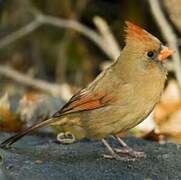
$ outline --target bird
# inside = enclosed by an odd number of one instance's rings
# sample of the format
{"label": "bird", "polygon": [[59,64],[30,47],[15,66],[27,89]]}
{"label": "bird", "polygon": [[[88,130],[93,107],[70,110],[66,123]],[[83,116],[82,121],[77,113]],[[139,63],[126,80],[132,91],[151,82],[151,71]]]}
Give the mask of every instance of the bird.
{"label": "bird", "polygon": [[[125,21],[125,44],[118,58],[108,67],[104,70],[86,87],[82,89],[72,96],[68,102],[57,112],[50,118],[41,122],[36,123],[30,127],[21,131],[20,132],[1,143],[1,148],[9,148],[14,143],[25,135],[35,130],[49,125],[72,126],[78,126],[82,128],[86,137],[90,139],[101,140],[106,147],[109,153],[104,155],[105,158],[120,160],[122,158],[119,153],[122,152],[127,152],[130,156],[135,157],[143,156],[142,152],[135,151],[130,147],[119,137],[116,134],[120,132],[126,131],[134,127],[143,121],[152,111],[155,106],[158,102],[163,91],[167,75],[167,70],[165,66],[164,60],[174,53],[174,50],[163,45],[160,40],[139,26],[129,21]],[[108,136],[112,136],[124,147],[126,151],[119,149],[113,149],[106,139]]]}

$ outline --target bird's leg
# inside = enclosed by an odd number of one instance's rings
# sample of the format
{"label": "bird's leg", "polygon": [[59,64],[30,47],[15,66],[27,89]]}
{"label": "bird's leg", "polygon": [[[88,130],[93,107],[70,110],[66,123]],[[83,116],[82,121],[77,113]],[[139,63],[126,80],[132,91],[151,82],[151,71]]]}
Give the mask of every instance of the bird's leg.
{"label": "bird's leg", "polygon": [[102,139],[102,143],[106,146],[110,154],[103,154],[103,157],[107,159],[111,159],[122,160],[126,161],[125,160],[127,161],[132,160],[134,159],[131,159],[119,156],[108,143],[105,139]]}
{"label": "bird's leg", "polygon": [[123,147],[123,149],[119,149],[117,148],[116,147],[115,152],[119,153],[126,154],[134,158],[141,158],[146,156],[144,152],[138,151],[133,150],[133,149],[126,144],[120,137],[116,137],[117,140],[119,144],[121,144]]}

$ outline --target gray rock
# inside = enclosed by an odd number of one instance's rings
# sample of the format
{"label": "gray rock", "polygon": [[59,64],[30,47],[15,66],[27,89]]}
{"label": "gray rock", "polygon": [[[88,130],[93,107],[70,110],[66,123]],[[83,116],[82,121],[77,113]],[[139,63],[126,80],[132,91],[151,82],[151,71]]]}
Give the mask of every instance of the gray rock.
{"label": "gray rock", "polygon": [[[16,180],[49,180],[84,179],[88,180],[105,179],[138,180],[158,180],[171,180],[181,180],[181,146],[169,143],[170,144],[159,145],[159,144],[130,137],[124,140],[132,147],[137,150],[143,150],[147,154],[146,158],[136,160],[131,162],[102,159],[101,154],[108,152],[101,143],[97,141],[83,141],[68,145],[64,145],[54,142],[55,137],[45,134],[39,134],[25,137],[12,146],[14,147],[8,150],[0,149],[1,161],[0,180],[7,180],[11,179]],[[119,145],[115,143],[113,139],[109,139],[109,141],[114,147],[118,147]],[[9,135],[2,133],[0,139],[1,141]]]}

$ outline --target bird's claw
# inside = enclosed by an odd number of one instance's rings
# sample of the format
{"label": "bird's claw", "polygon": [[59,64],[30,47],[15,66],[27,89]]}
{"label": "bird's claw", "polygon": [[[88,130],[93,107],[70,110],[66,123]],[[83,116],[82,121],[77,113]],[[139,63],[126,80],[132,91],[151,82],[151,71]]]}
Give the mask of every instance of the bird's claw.
{"label": "bird's claw", "polygon": [[134,151],[133,149],[129,148],[124,148],[122,149],[116,148],[114,149],[116,153],[118,153],[125,154],[134,158],[145,158],[146,156],[147,155],[143,152],[139,151]]}
{"label": "bird's claw", "polygon": [[116,160],[123,161],[127,161],[125,162],[129,161],[133,161],[137,160],[134,158],[122,157],[115,153],[116,154],[111,155],[107,154],[103,154],[102,157],[106,159]]}

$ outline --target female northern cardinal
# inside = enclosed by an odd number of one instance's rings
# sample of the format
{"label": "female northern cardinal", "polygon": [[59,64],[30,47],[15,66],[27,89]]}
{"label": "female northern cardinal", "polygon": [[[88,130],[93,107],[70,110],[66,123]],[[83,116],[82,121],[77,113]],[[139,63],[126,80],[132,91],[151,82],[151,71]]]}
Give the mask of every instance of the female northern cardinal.
{"label": "female northern cardinal", "polygon": [[[119,132],[127,130],[134,127],[145,119],[153,109],[155,105],[159,100],[164,87],[167,73],[162,61],[172,54],[174,51],[166,47],[155,37],[138,26],[126,21],[127,26],[126,29],[127,35],[125,40],[126,44],[119,57],[112,65],[105,70],[91,83],[84,89],[83,89],[74,95],[65,106],[52,116],[52,118],[36,124],[22,131],[16,135],[4,141],[1,145],[1,147],[8,147],[23,136],[38,128],[50,125],[76,125],[81,127],[85,131],[86,137],[93,139],[101,139],[105,146],[107,147],[111,154],[104,157],[120,159],[120,157],[114,148],[113,150],[104,138],[110,135],[115,135]],[[142,155],[137,153],[132,150],[119,138],[117,138],[119,143],[123,145],[131,155]]]}

